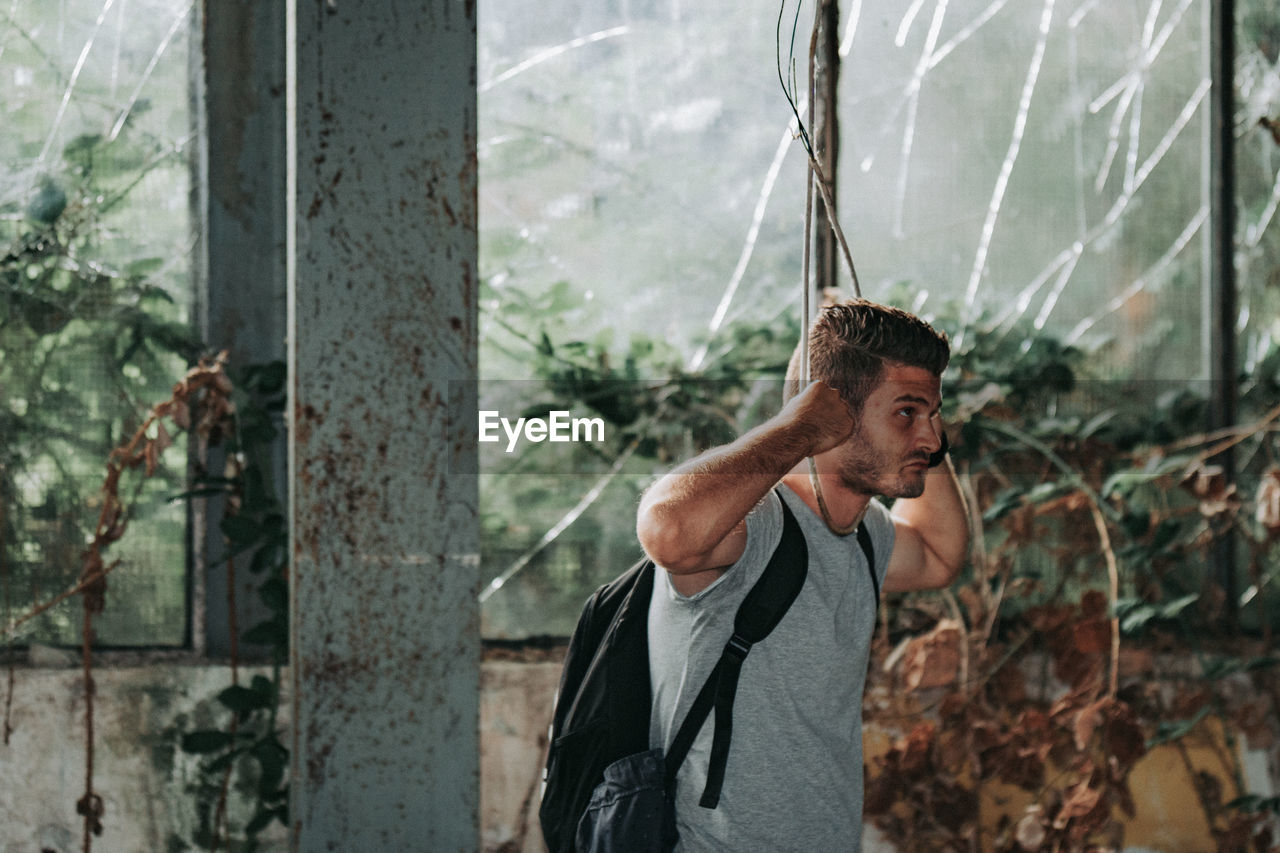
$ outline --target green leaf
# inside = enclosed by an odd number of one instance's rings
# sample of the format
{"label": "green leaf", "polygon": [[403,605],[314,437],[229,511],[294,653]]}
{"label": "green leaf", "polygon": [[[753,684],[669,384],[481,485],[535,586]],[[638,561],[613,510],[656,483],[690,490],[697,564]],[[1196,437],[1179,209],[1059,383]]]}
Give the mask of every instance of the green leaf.
{"label": "green leaf", "polygon": [[282,361],[273,361],[260,366],[256,378],[254,385],[259,392],[265,395],[272,395],[280,393],[284,388],[287,377],[287,364]]}
{"label": "green leaf", "polygon": [[261,772],[259,779],[259,791],[261,796],[268,796],[276,792],[280,789],[287,768],[288,752],[274,737],[257,742],[251,752],[260,764]]}
{"label": "green leaf", "polygon": [[276,502],[265,485],[263,473],[259,467],[251,464],[243,471],[242,488],[242,499],[239,515],[244,516],[254,515],[276,507]]}
{"label": "green leaf", "polygon": [[983,514],[983,521],[988,522],[997,521],[1022,503],[1024,492],[1021,488],[1013,487],[1002,491],[995,496],[991,505]]}
{"label": "green leaf", "polygon": [[167,501],[172,503],[195,498],[200,498],[227,495],[228,489],[224,487],[217,487],[209,486],[205,487],[197,488],[168,496]]}
{"label": "green leaf", "polygon": [[541,334],[540,340],[537,346],[537,351],[541,354],[549,357],[554,354],[554,346],[550,338],[544,329]]}
{"label": "green leaf", "polygon": [[219,526],[222,533],[232,543],[238,545],[248,545],[256,542],[262,537],[263,533],[259,525],[251,519],[241,515],[228,515],[223,517]]}
{"label": "green leaf", "polygon": [[249,835],[254,835],[260,832],[268,826],[275,817],[275,810],[259,809],[251,820],[245,826],[244,832]]}
{"label": "green leaf", "polygon": [[1127,495],[1139,486],[1150,482],[1156,478],[1149,473],[1138,470],[1126,470],[1114,474],[1106,480],[1100,493],[1103,498],[1110,498],[1118,494]]}
{"label": "green leaf", "polygon": [[1119,521],[1125,533],[1131,538],[1136,539],[1146,534],[1150,530],[1151,518],[1150,513],[1132,511],[1124,513]]}
{"label": "green leaf", "polygon": [[1211,710],[1210,705],[1205,705],[1190,719],[1181,721],[1160,723],[1154,736],[1148,743],[1148,748],[1172,742],[1186,736],[1203,720],[1207,717]]}
{"label": "green leaf", "polygon": [[[165,259],[158,257],[150,257],[131,260],[124,268],[125,275],[133,277],[144,278],[149,276],[160,270],[165,265]],[[147,289],[159,291],[157,296],[161,295],[170,302],[174,301],[168,292],[161,288],[152,287]]]}
{"label": "green leaf", "polygon": [[259,588],[258,593],[261,600],[269,609],[279,614],[287,613],[289,600],[289,593],[288,586],[284,579],[277,576],[267,579]]}
{"label": "green leaf", "polygon": [[1280,814],[1280,797],[1265,797],[1255,794],[1246,794],[1227,803],[1225,807],[1248,813],[1270,812],[1274,814]]}
{"label": "green leaf", "polygon": [[227,748],[233,741],[232,735],[228,732],[216,730],[199,730],[182,735],[181,747],[184,752],[195,754],[208,754]]}
{"label": "green leaf", "polygon": [[1186,608],[1198,600],[1199,594],[1190,594],[1164,603],[1151,603],[1135,598],[1124,598],[1117,601],[1114,610],[1114,615],[1120,619],[1121,632],[1125,634],[1135,633],[1154,620],[1169,620],[1177,618]]}
{"label": "green leaf", "polygon": [[89,154],[101,143],[103,138],[101,134],[83,134],[74,138],[64,146],[62,154],[66,159],[85,163]]}
{"label": "green leaf", "polygon": [[287,648],[289,639],[288,624],[287,620],[277,616],[259,623],[248,630],[241,636],[243,641],[251,644]]}
{"label": "green leaf", "polygon": [[1159,607],[1159,618],[1164,619],[1172,619],[1177,617],[1184,610],[1199,599],[1199,593],[1192,593],[1165,603]]}
{"label": "green leaf", "polygon": [[54,334],[62,330],[72,319],[71,313],[56,303],[31,296],[22,296],[19,301],[21,312],[24,320],[34,333],[39,336]]}
{"label": "green leaf", "polygon": [[26,211],[27,216],[34,221],[46,225],[56,222],[67,206],[67,197],[65,191],[51,179],[46,177],[41,180],[41,186],[28,204]]}
{"label": "green leaf", "polygon": [[1132,609],[1120,619],[1120,629],[1123,634],[1131,634],[1139,630],[1157,616],[1156,608],[1149,604],[1142,604]]}
{"label": "green leaf", "polygon": [[171,304],[176,304],[173,297],[166,289],[155,286],[146,286],[141,289],[139,296],[140,300],[153,300],[165,302]]}
{"label": "green leaf", "polygon": [[1280,664],[1280,658],[1270,656],[1246,659],[1238,658],[1225,658],[1212,661],[1205,666],[1203,677],[1207,680],[1219,680],[1239,673],[1270,668]]}
{"label": "green leaf", "polygon": [[547,293],[547,303],[544,310],[549,314],[561,314],[580,306],[581,298],[574,291],[571,284],[566,280],[559,280],[552,284]]}
{"label": "green leaf", "polygon": [[1071,490],[1071,485],[1058,482],[1042,482],[1026,492],[1024,499],[1028,503],[1041,503]]}
{"label": "green leaf", "polygon": [[235,762],[246,751],[242,748],[237,748],[227,752],[203,766],[204,771],[210,774],[219,774],[223,772]]}
{"label": "green leaf", "polygon": [[282,549],[284,542],[279,538],[274,538],[265,543],[254,552],[250,566],[250,572],[254,574],[260,574],[265,571],[279,568],[281,564]]}
{"label": "green leaf", "polygon": [[1140,469],[1128,469],[1112,475],[1103,485],[1102,492],[1103,497],[1110,497],[1117,491],[1127,494],[1139,486],[1151,483],[1177,471],[1184,469],[1193,457],[1186,455],[1177,455],[1168,457],[1154,456]]}
{"label": "green leaf", "polygon": [[272,699],[270,693],[265,694],[257,690],[239,685],[232,685],[219,693],[217,697],[218,701],[229,710],[240,713],[271,707]]}
{"label": "green leaf", "polygon": [[1106,410],[1094,416],[1079,429],[1078,438],[1082,439],[1086,439],[1092,436],[1096,433],[1104,426],[1116,417],[1117,413],[1113,410]]}

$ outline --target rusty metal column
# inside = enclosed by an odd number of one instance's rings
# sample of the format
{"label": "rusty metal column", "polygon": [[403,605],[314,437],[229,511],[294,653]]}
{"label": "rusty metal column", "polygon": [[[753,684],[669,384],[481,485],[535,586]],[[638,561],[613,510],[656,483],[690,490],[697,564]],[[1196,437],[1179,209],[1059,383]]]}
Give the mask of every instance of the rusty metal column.
{"label": "rusty metal column", "polygon": [[291,404],[293,768],[291,802],[294,851],[472,851],[478,848],[478,710],[477,499],[474,469],[475,423],[450,423],[446,410],[450,387],[476,379],[476,64],[474,3],[451,0],[294,0],[289,18],[291,138],[289,336]]}

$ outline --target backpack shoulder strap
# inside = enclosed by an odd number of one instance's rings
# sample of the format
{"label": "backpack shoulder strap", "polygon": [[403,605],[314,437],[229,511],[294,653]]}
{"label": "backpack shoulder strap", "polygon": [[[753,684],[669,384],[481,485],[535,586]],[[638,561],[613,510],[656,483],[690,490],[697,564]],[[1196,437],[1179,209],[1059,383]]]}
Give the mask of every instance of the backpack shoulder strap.
{"label": "backpack shoulder strap", "polygon": [[700,801],[701,806],[712,809],[717,806],[723,784],[732,732],[732,709],[742,665],[752,646],[769,635],[786,613],[804,585],[807,574],[807,546],[798,523],[783,498],[779,496],[783,513],[783,535],[761,576],[746,596],[735,617],[733,634],[678,730],[666,757],[665,771],[668,790],[673,790],[676,774],[687,755],[697,734],[714,706],[716,712],[707,783]]}
{"label": "backpack shoulder strap", "polygon": [[880,581],[876,571],[874,550],[870,534],[864,520],[857,527],[857,540],[865,557],[874,592],[877,612],[880,598]]}

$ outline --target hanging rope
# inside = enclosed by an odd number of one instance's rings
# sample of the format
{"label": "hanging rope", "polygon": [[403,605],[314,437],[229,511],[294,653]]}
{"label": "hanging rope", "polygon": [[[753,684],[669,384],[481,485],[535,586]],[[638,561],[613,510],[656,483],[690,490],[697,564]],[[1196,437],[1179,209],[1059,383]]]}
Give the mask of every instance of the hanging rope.
{"label": "hanging rope", "polygon": [[[789,52],[784,75],[781,53],[782,27],[788,0],[782,0],[776,27],[776,60],[779,81],[798,126],[797,136],[806,152],[810,185],[816,183],[826,211],[828,221],[849,270],[854,295],[861,298],[862,292],[850,249],[838,219],[825,172],[817,158],[809,132],[809,126],[800,115],[795,78],[795,61],[794,48],[800,8],[798,3],[792,22]],[[808,83],[808,110],[812,124],[816,79],[816,57],[821,7],[820,1],[816,8],[809,46]],[[811,241],[812,231],[811,213],[812,205],[811,196],[807,190],[806,197],[805,239],[806,251]],[[807,295],[809,287],[808,265],[805,261],[804,286]],[[808,327],[808,316],[806,312],[804,329]]]}
{"label": "hanging rope", "polygon": [[[802,330],[800,372],[800,387],[806,387],[810,379],[811,277],[810,270],[814,205],[814,185],[817,184],[832,231],[842,252],[851,277],[853,290],[856,296],[862,297],[860,284],[847,241],[840,226],[825,174],[814,150],[808,128],[813,125],[816,99],[816,73],[817,51],[822,5],[816,4],[809,46],[807,111],[809,118],[808,126],[800,115],[796,96],[794,47],[799,15],[799,3],[793,18],[786,76],[783,72],[781,57],[781,32],[786,6],[785,0],[780,7],[776,33],[776,57],[779,80],[798,126],[798,136],[807,154],[806,191],[802,264]],[[812,456],[807,459],[810,482],[821,515],[828,528],[838,535],[844,536],[853,533],[861,522],[866,508],[847,525],[839,525],[834,521],[824,498],[815,460]]]}

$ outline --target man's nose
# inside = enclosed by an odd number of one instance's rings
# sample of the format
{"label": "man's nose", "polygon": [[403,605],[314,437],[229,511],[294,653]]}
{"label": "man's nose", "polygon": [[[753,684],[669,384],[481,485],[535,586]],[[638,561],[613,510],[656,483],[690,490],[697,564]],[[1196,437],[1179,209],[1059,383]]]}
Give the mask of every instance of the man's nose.
{"label": "man's nose", "polygon": [[920,439],[924,444],[929,453],[933,453],[937,451],[941,448],[942,441],[941,437],[942,427],[941,420],[935,416],[924,421],[920,433]]}

